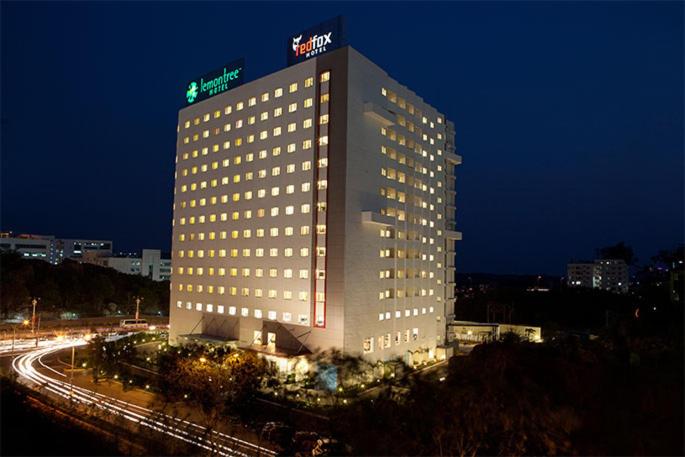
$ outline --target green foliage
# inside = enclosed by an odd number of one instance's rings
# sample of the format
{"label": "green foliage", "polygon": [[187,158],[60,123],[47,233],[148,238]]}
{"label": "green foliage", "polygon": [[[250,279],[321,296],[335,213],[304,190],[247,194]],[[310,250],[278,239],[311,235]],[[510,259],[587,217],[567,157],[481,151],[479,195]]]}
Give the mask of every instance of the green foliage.
{"label": "green foliage", "polygon": [[101,376],[110,377],[116,374],[120,375],[127,370],[122,367],[122,363],[126,363],[131,364],[135,362],[137,355],[135,340],[143,337],[135,335],[109,342],[105,342],[105,338],[98,335],[91,340],[88,347],[90,365],[92,368],[93,379],[97,381]]}
{"label": "green foliage", "polygon": [[183,400],[200,407],[205,414],[227,415],[247,415],[259,390],[272,374],[266,361],[252,352],[226,349],[209,349],[196,345],[190,345],[179,349],[173,349],[160,355],[158,362],[160,376],[159,389],[169,401]]}
{"label": "green foliage", "polygon": [[338,385],[346,388],[351,387],[362,382],[367,382],[374,378],[374,366],[363,358],[342,353],[340,350],[333,349],[313,354],[309,357],[309,361],[315,366],[317,370],[326,366],[335,366],[337,369],[337,375]]}
{"label": "green foliage", "polygon": [[41,312],[77,311],[85,316],[100,315],[108,309],[110,303],[114,303],[123,313],[130,314],[136,309],[132,297],[138,295],[143,296],[142,308],[143,312],[154,312],[167,309],[169,297],[169,283],[165,281],[157,282],[143,276],[123,274],[112,269],[66,260],[59,265],[53,265],[40,260],[28,260],[13,252],[1,252],[0,257],[0,287],[3,293],[0,311],[4,317],[16,312],[26,312],[30,303],[28,297],[35,296],[41,297]]}
{"label": "green foliage", "polygon": [[[388,388],[377,398],[356,402],[351,407],[339,410],[332,419],[337,438],[352,445],[354,455],[517,455],[634,455],[653,454],[682,455],[682,350],[661,345],[660,357],[631,345],[631,350],[642,353],[641,363],[651,359],[649,366],[633,366],[618,352],[600,343],[566,339],[543,344],[524,343],[511,340],[477,346],[469,356],[451,358],[444,382],[432,376],[411,377],[409,387],[404,393]],[[654,351],[654,343],[646,345]]]}

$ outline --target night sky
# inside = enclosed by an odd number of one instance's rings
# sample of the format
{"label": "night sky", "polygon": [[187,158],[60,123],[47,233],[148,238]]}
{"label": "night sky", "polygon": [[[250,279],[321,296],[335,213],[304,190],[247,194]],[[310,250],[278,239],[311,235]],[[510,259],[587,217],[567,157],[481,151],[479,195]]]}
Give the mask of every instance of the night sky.
{"label": "night sky", "polygon": [[591,258],[595,248],[625,240],[644,262],[660,248],[672,247],[683,239],[683,3],[602,2],[397,4],[325,3],[279,4],[192,3],[2,3],[2,100],[1,227],[5,230],[114,240],[115,250],[170,249],[176,123],[187,81],[243,55],[245,59],[248,81],[284,67],[287,36],[340,13],[346,16],[350,44],[455,121],[457,149],[465,161],[458,169],[457,219],[465,238],[458,246],[457,265],[460,272],[531,273],[562,274],[570,258]]}

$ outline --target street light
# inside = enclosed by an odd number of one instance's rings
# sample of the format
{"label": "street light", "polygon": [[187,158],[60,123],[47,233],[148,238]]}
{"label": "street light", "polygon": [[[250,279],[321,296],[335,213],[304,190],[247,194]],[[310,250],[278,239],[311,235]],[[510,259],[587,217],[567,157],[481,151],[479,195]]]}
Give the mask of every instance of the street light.
{"label": "street light", "polygon": [[36,334],[35,333],[36,313],[36,306],[40,300],[41,299],[37,297],[33,297],[31,301],[33,309],[31,322],[32,328],[32,333]]}
{"label": "street light", "polygon": [[138,320],[139,318],[139,307],[140,303],[143,299],[143,298],[139,296],[134,296],[136,297],[133,297],[136,302],[136,308],[135,319]]}

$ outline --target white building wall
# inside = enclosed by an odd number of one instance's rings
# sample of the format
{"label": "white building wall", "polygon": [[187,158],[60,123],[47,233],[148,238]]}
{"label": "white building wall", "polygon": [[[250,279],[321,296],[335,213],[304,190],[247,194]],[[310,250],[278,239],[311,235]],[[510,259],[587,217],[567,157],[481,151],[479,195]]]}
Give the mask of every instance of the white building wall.
{"label": "white building wall", "polygon": [[[444,235],[438,235],[444,228],[444,219],[438,220],[436,215],[444,210],[437,202],[438,182],[444,182],[444,170],[438,171],[437,164],[444,162],[437,154],[440,145],[435,140],[437,132],[441,132],[445,143],[445,123],[437,124],[438,113],[412,92],[392,79],[380,68],[354,50],[350,49],[348,117],[348,141],[346,221],[345,316],[345,351],[352,353],[363,353],[362,346],[365,338],[373,338],[373,351],[364,355],[372,359],[389,359],[422,349],[434,351],[437,344],[444,343],[445,328],[442,313],[444,296],[444,252],[438,252],[437,247],[444,245]],[[396,233],[414,231],[427,239],[426,243],[381,237],[381,225],[360,222],[362,211],[371,211],[380,215],[387,207],[393,206],[435,222],[433,229],[393,218],[389,228]],[[413,175],[434,189],[434,193],[419,191],[404,183],[382,176],[381,168],[400,170],[408,177]],[[433,178],[428,174],[416,173],[380,151],[383,146],[393,149],[434,172]],[[433,261],[417,259],[380,258],[380,249],[415,249],[428,256],[433,255]],[[413,269],[433,274],[433,278],[417,279],[380,279],[380,270],[397,270]],[[423,116],[433,121],[434,128],[430,129],[418,119],[387,99],[390,91],[423,112]],[[391,131],[419,142],[428,155],[424,157],[390,139]],[[386,290],[398,291],[411,289],[433,291],[433,295],[379,299],[380,292]],[[396,123],[398,114],[415,123],[434,139],[433,145]],[[406,194],[406,204],[381,196],[380,187],[391,187]],[[415,195],[434,205],[434,211],[413,207],[409,202]],[[377,107],[385,120],[369,114],[369,102]],[[390,347],[381,349],[379,345],[382,339],[384,346],[390,333]],[[439,326],[434,325],[439,317],[443,323]],[[380,132],[386,126],[386,136]]]}

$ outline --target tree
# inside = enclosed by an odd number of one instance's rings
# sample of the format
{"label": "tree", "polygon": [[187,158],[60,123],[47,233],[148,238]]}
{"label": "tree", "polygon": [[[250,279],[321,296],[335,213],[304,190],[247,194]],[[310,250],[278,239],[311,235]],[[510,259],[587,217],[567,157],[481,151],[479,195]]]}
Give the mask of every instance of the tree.
{"label": "tree", "polygon": [[214,350],[210,351],[203,347],[190,345],[184,348],[165,353],[159,358],[160,389],[169,401],[183,399],[200,407],[207,417],[212,418],[228,414],[245,415],[250,412],[259,389],[270,375],[271,371],[266,361],[252,352],[236,350]]}
{"label": "tree", "polygon": [[627,265],[633,265],[637,260],[634,255],[633,249],[622,241],[614,245],[597,249],[597,253],[598,257],[602,259],[620,260],[624,260]]}

